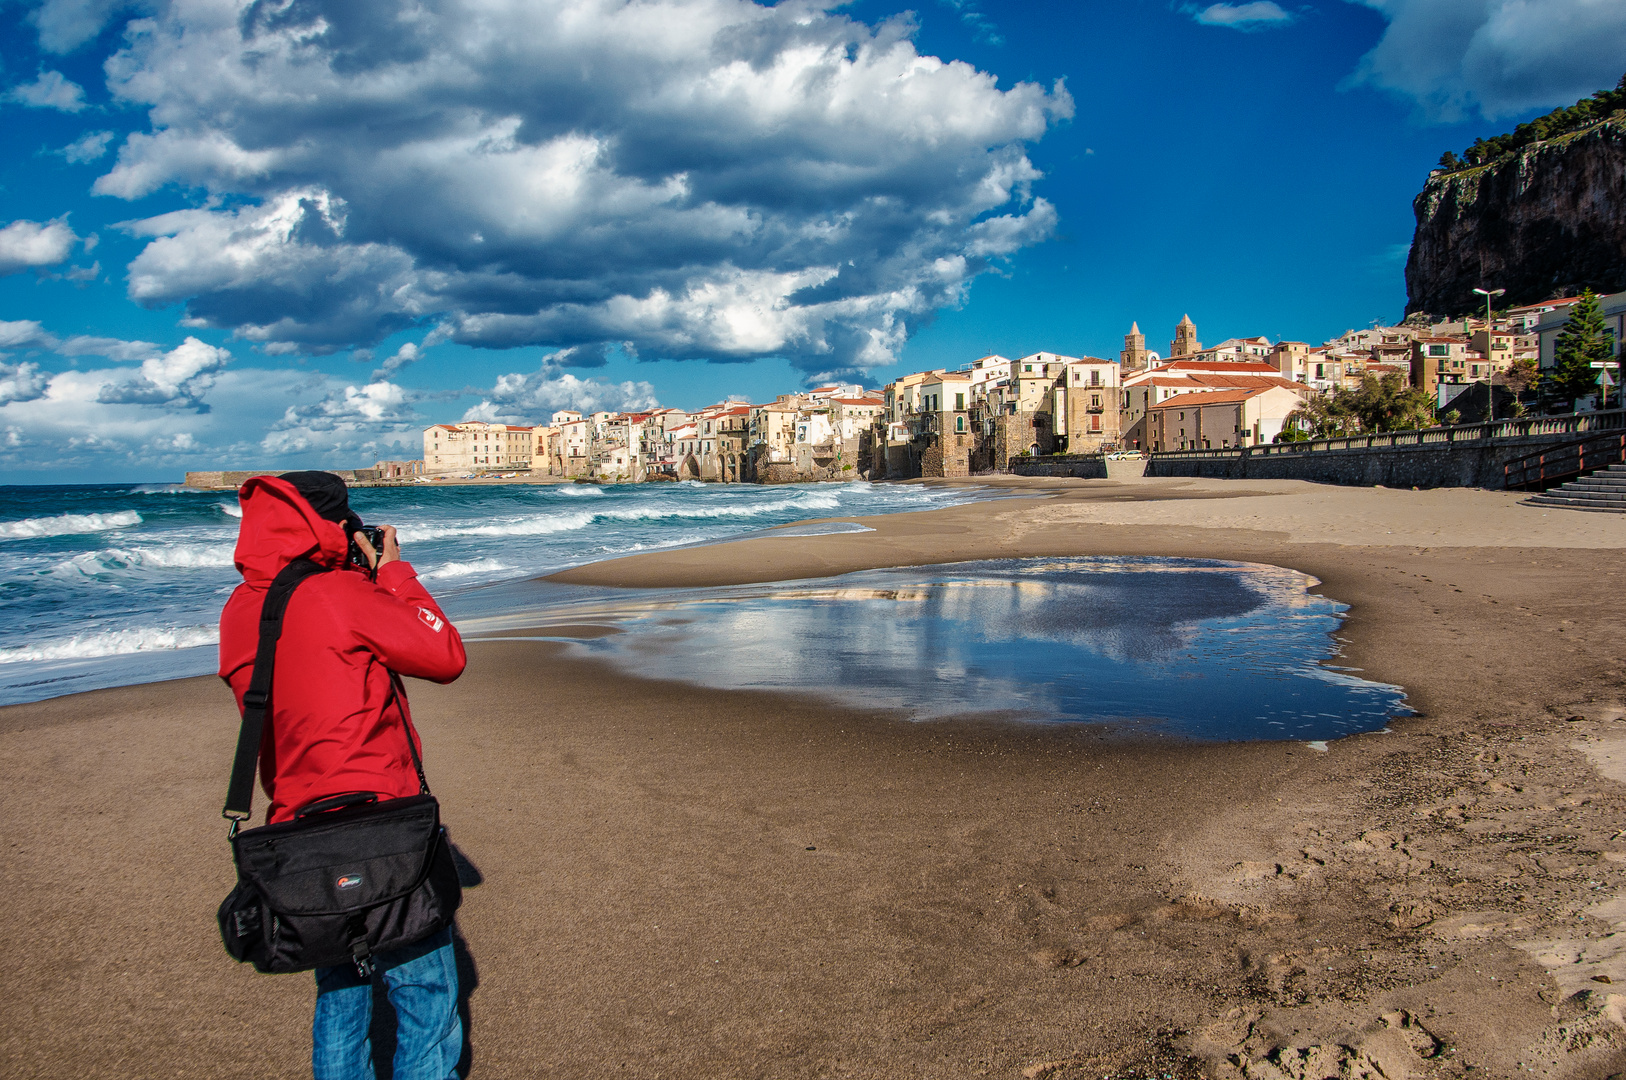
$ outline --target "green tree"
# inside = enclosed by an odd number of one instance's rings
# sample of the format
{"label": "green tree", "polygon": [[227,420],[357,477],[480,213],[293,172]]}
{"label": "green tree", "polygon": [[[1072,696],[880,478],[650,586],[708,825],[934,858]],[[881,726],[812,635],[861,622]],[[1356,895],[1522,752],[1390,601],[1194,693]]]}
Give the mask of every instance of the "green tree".
{"label": "green tree", "polygon": [[1380,432],[1417,429],[1436,425],[1434,403],[1426,392],[1404,387],[1399,374],[1389,374],[1380,378],[1369,374],[1363,378],[1361,387],[1351,390],[1340,388],[1307,401],[1288,417],[1290,424],[1308,432],[1312,438],[1336,437],[1364,432]]}
{"label": "green tree", "polygon": [[1595,294],[1588,288],[1577,303],[1570,308],[1567,326],[1557,337],[1554,347],[1554,365],[1551,373],[1542,379],[1542,388],[1562,401],[1568,402],[1593,392],[1597,387],[1601,372],[1591,367],[1592,362],[1613,362],[1613,343]]}
{"label": "green tree", "polygon": [[1513,361],[1504,377],[1504,384],[1516,392],[1523,392],[1537,385],[1541,378],[1538,362],[1534,358],[1525,357]]}
{"label": "green tree", "polygon": [[1442,158],[1437,168],[1452,171],[1472,165],[1488,163],[1507,156],[1532,143],[1559,136],[1607,118],[1621,110],[1626,110],[1626,75],[1613,90],[1601,90],[1569,107],[1561,107],[1529,122],[1517,125],[1514,132],[1478,139],[1465,152],[1466,163],[1448,151]]}

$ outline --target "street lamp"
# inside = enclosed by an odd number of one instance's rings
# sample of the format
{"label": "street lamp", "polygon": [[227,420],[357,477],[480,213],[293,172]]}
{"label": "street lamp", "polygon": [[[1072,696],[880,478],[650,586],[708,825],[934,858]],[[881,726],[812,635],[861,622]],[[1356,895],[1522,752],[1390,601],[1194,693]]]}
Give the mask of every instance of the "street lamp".
{"label": "street lamp", "polygon": [[1487,422],[1494,422],[1494,365],[1491,361],[1492,343],[1492,297],[1504,295],[1505,289],[1487,290],[1476,287],[1472,292],[1485,296],[1487,313],[1486,322],[1487,397],[1488,401]]}

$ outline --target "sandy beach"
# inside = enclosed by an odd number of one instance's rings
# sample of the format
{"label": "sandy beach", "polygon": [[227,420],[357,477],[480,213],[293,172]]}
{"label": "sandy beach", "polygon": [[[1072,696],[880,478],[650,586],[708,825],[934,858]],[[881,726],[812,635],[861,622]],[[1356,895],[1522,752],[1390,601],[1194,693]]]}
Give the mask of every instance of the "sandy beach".
{"label": "sandy beach", "polygon": [[[557,580],[624,587],[732,584],[991,557],[1110,554],[1191,556],[1279,564],[1319,578],[1317,591],[1349,605],[1341,661],[1406,690],[1417,717],[1316,750],[1303,743],[1189,744],[1111,739],[1086,726],[907,721],[794,697],[634,679],[549,641],[471,641],[469,671],[452,687],[410,686],[430,779],[473,878],[462,909],[472,1077],[1400,1077],[1533,1076],[1598,1080],[1626,1073],[1626,626],[1621,603],[1626,517],[1524,507],[1516,493],[1341,488],[1282,482],[977,480],[1009,498],[858,520],[873,532],[736,541],[588,565]],[[101,691],[0,710],[0,818],[6,830],[3,980],[11,1006],[0,1039],[0,1072],[9,1077],[308,1076],[310,976],[260,976],[225,957],[212,917],[233,879],[219,808],[238,720],[225,687],[207,678]]]}

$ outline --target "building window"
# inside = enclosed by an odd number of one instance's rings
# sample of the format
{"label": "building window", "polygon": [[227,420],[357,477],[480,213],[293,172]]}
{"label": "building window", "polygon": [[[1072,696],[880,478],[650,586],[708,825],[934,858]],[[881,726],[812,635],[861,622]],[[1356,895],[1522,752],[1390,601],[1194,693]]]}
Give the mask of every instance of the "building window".
{"label": "building window", "polygon": [[956,416],[956,432],[964,432],[965,428],[965,418],[962,416]]}
{"label": "building window", "polygon": [[1434,357],[1442,357],[1449,356],[1449,345],[1430,344],[1428,348],[1428,355]]}
{"label": "building window", "polygon": [[1034,367],[1030,364],[1026,364],[1024,367],[1024,373],[1031,373]]}
{"label": "building window", "polygon": [[965,407],[965,396],[962,392],[955,395],[955,407],[956,411],[963,411]]}

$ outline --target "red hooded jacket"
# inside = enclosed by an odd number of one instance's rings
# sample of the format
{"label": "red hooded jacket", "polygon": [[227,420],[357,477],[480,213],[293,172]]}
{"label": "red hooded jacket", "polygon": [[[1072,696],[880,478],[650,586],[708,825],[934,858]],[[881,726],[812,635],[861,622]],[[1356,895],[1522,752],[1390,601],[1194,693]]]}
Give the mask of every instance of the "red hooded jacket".
{"label": "red hooded jacket", "polygon": [[287,480],[258,476],[245,483],[239,495],[243,513],[234,561],[244,580],[227,601],[221,617],[220,674],[232,688],[240,708],[250,682],[258,640],[260,612],[269,584],[288,563],[303,556],[333,571],[305,578],[290,599],[276,656],[271,703],[259,759],[261,786],[271,801],[267,822],[290,820],[296,808],[323,797],[353,791],[373,791],[385,799],[418,794],[419,784],[407,739],[417,740],[403,696],[391,703],[391,672],[448,684],[462,673],[466,660],[461,637],[404,560],[380,567],[376,583],[346,562],[349,539],[342,525],[321,517]]}

